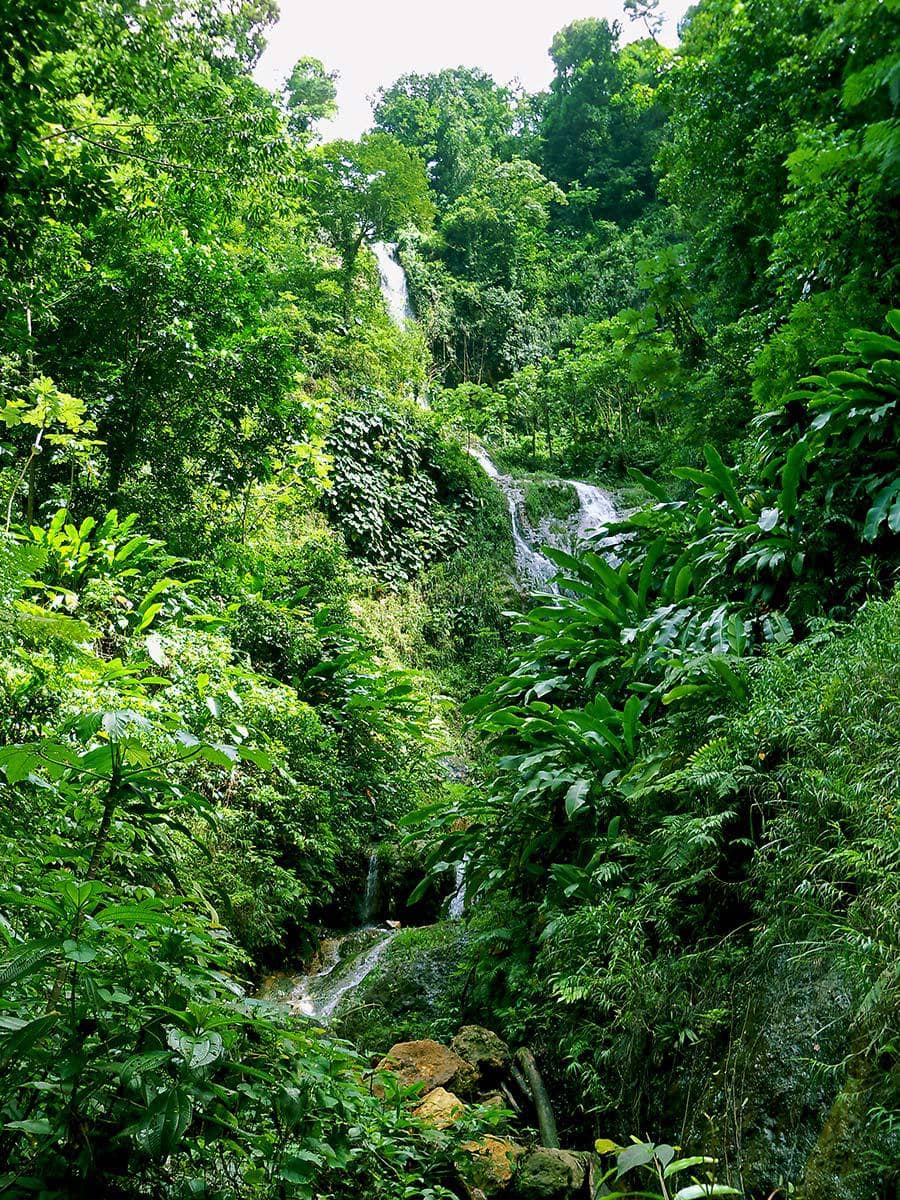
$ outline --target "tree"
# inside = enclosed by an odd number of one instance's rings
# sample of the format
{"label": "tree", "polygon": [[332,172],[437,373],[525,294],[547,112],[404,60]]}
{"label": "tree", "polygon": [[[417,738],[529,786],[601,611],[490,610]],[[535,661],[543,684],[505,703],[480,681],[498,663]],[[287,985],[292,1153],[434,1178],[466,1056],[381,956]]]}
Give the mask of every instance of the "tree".
{"label": "tree", "polygon": [[381,89],[375,111],[377,128],[393,134],[406,146],[417,151],[427,165],[432,184],[442,206],[452,202],[476,179],[491,160],[511,156],[517,107],[513,93],[480,70],[459,67],[428,75],[409,74],[402,77],[388,89]]}
{"label": "tree", "polygon": [[390,134],[376,131],[366,134],[357,142],[341,140],[324,145],[320,154],[319,193],[316,201],[320,218],[342,260],[345,300],[349,301],[358,254],[365,240],[393,240],[405,226],[427,227],[433,219],[434,207],[429,195],[427,179],[421,159]]}
{"label": "tree", "polygon": [[441,224],[441,230],[448,244],[448,259],[453,270],[481,283],[507,288],[516,288],[533,296],[540,292],[544,266],[542,252],[552,203],[565,203],[562,190],[545,178],[534,163],[520,158],[510,162],[496,163],[449,208]]}
{"label": "tree", "polygon": [[157,516],[175,494],[182,511],[191,475],[233,493],[268,471],[268,448],[283,439],[296,365],[285,322],[276,330],[272,323],[285,264],[309,247],[309,220],[300,201],[302,149],[285,137],[279,107],[246,74],[257,59],[267,3],[116,3],[107,5],[43,4],[36,29],[27,20],[21,41],[12,31],[2,69],[10,94],[0,109],[0,159],[17,165],[1,173],[0,217],[5,235],[0,253],[0,403],[24,397],[43,376],[82,401],[100,436],[84,479],[69,486],[73,463],[67,447],[46,444],[28,468],[28,496],[44,502],[64,488],[70,504],[79,484],[116,496],[152,465]]}
{"label": "tree", "polygon": [[293,132],[302,135],[308,134],[316,122],[333,118],[337,114],[336,93],[337,73],[327,71],[320,59],[305,55],[297,61],[284,85],[283,96],[289,125]]}
{"label": "tree", "polygon": [[649,37],[655,42],[662,27],[663,19],[659,12],[659,0],[624,0],[624,9],[631,21],[643,20]]}
{"label": "tree", "polygon": [[591,217],[626,223],[640,215],[656,196],[653,163],[664,115],[655,94],[668,53],[653,43],[638,44],[642,47],[619,49],[620,25],[591,17],[573,22],[555,35],[550,52],[556,70],[545,102],[541,128],[543,173],[566,189],[581,193],[572,213],[585,212]]}
{"label": "tree", "polygon": [[[661,154],[662,191],[678,208],[693,240],[693,255],[708,310],[729,321],[752,305],[771,306],[780,290],[792,301],[857,276],[862,292],[872,294],[872,280],[879,280],[879,303],[891,299],[890,249],[896,238],[890,162],[880,158],[877,147],[890,148],[890,129],[896,125],[896,83],[891,95],[891,58],[881,56],[900,39],[900,17],[895,6],[864,0],[845,5],[833,0],[799,0],[786,8],[769,0],[749,0],[738,7],[724,0],[712,0],[692,11],[678,56],[663,88],[670,115],[669,136]],[[866,310],[855,321],[873,319]]]}

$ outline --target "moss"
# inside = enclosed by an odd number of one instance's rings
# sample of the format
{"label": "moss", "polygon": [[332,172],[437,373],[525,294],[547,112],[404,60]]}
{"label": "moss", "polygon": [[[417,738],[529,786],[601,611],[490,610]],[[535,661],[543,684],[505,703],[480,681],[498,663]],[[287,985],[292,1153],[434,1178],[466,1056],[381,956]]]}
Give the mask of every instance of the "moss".
{"label": "moss", "polygon": [[[852,1058],[846,1079],[832,1106],[806,1167],[800,1193],[801,1200],[871,1200],[875,1197],[896,1197],[900,1173],[900,1131],[896,1127],[896,1102],[900,1089],[897,1064],[887,1073],[870,1054],[860,1053]],[[889,1116],[885,1124],[877,1119],[879,1111]],[[885,1102],[893,1108],[892,1112],[880,1102]]]}
{"label": "moss", "polygon": [[565,521],[578,513],[579,505],[577,493],[571,485],[563,481],[532,480],[526,484],[524,496],[524,506],[530,525],[537,526],[545,517]]}
{"label": "moss", "polygon": [[[848,981],[822,958],[797,959],[794,955],[759,952],[752,967],[734,985],[731,997],[731,1025],[724,1047],[709,1047],[706,1055],[697,1046],[673,1109],[683,1108],[687,1115],[686,1144],[704,1146],[707,1152],[718,1156],[727,1179],[750,1195],[767,1195],[775,1188],[800,1181],[833,1104],[838,1086],[832,1064],[840,1060],[844,1048],[846,1027],[853,1009]],[[832,1191],[829,1200],[857,1200],[856,1193]],[[825,1193],[815,1192],[808,1200],[824,1200]]]}

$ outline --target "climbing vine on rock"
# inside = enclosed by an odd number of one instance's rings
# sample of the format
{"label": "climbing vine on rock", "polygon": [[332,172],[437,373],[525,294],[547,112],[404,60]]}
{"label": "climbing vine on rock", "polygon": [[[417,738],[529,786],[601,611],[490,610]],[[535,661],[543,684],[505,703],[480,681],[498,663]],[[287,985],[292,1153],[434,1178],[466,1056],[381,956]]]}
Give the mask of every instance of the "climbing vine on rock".
{"label": "climbing vine on rock", "polygon": [[393,585],[413,578],[428,565],[449,556],[463,544],[463,516],[477,504],[458,461],[463,456],[442,443],[435,427],[425,420],[378,405],[368,408],[356,408],[343,412],[333,424],[327,447],[334,460],[331,488],[326,501],[329,513],[342,528],[350,553],[380,579]]}

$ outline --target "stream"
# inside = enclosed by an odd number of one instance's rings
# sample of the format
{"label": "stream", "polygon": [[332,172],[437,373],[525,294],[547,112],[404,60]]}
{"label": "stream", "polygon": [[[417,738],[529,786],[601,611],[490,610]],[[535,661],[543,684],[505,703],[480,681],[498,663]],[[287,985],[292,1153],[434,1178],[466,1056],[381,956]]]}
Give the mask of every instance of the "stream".
{"label": "stream", "polygon": [[[399,930],[391,923],[378,923],[381,898],[379,857],[376,847],[370,854],[366,879],[358,907],[359,927],[324,937],[306,973],[273,975],[263,982],[262,994],[295,1012],[327,1025],[344,997],[355,990],[373,971]],[[548,480],[553,484],[574,489],[578,502],[578,510],[568,521],[541,521],[539,529],[532,529],[524,513],[524,481],[502,473],[484,448],[475,444],[467,450],[503,492],[508,510],[515,551],[516,578],[523,590],[542,589],[555,590],[552,579],[557,569],[540,548],[548,545],[567,550],[586,545],[595,531],[619,517],[612,495],[603,488],[577,480]],[[391,318],[400,328],[413,318],[405,273],[397,258],[396,245],[380,242],[369,247],[376,259],[382,293]],[[453,889],[444,909],[448,920],[462,920],[465,912],[467,859],[456,864]]]}
{"label": "stream", "polygon": [[370,855],[364,893],[360,898],[359,909],[362,925],[347,932],[330,934],[324,937],[306,972],[298,974],[279,973],[266,978],[260,991],[263,996],[286,1006],[294,1014],[307,1016],[322,1024],[327,1024],[345,995],[353,991],[373,970],[398,930],[388,923],[378,923],[380,892],[380,877],[377,847]]}

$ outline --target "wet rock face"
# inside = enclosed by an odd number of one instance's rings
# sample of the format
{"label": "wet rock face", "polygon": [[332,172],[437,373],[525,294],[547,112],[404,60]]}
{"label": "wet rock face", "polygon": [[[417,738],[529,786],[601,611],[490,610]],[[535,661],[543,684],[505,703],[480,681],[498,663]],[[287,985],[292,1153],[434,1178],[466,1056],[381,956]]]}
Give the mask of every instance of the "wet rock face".
{"label": "wet rock face", "polygon": [[475,1068],[478,1083],[481,1087],[494,1085],[502,1079],[509,1065],[511,1056],[508,1046],[492,1031],[476,1025],[468,1025],[462,1027],[450,1044],[453,1051]]}
{"label": "wet rock face", "polygon": [[[847,1032],[853,1013],[848,984],[828,962],[806,958],[799,961],[787,953],[761,956],[754,972],[742,982],[732,1001],[735,1015],[730,1038],[733,1049],[725,1059],[703,1060],[698,1050],[692,1055],[693,1073],[683,1080],[672,1109],[684,1108],[689,1117],[684,1136],[685,1145],[698,1146],[719,1159],[721,1176],[750,1195],[768,1196],[784,1180],[802,1181],[807,1173],[807,1160],[815,1155],[841,1080],[833,1071],[816,1067],[839,1061],[847,1051]],[[804,1200],[872,1200],[878,1187],[860,1171],[852,1180],[836,1170],[823,1190],[801,1189]],[[858,1165],[867,1148],[856,1139],[853,1152]]]}
{"label": "wet rock face", "polygon": [[585,1156],[564,1150],[544,1148],[537,1148],[528,1152],[519,1162],[515,1180],[515,1194],[523,1200],[572,1200],[584,1191],[586,1170]]}
{"label": "wet rock face", "polygon": [[404,1088],[422,1084],[426,1093],[443,1086],[459,1095],[468,1096],[473,1094],[476,1084],[476,1073],[474,1067],[451,1049],[431,1039],[394,1044],[377,1069],[394,1072]]}
{"label": "wet rock face", "polygon": [[459,1024],[460,999],[464,977],[458,969],[463,960],[468,937],[464,923],[460,922],[426,929],[403,929],[389,944],[374,970],[336,1011],[335,1027],[338,1034],[367,1049],[383,1050],[392,1043],[436,1036],[443,1041],[441,1034],[446,1028],[448,1040]]}

